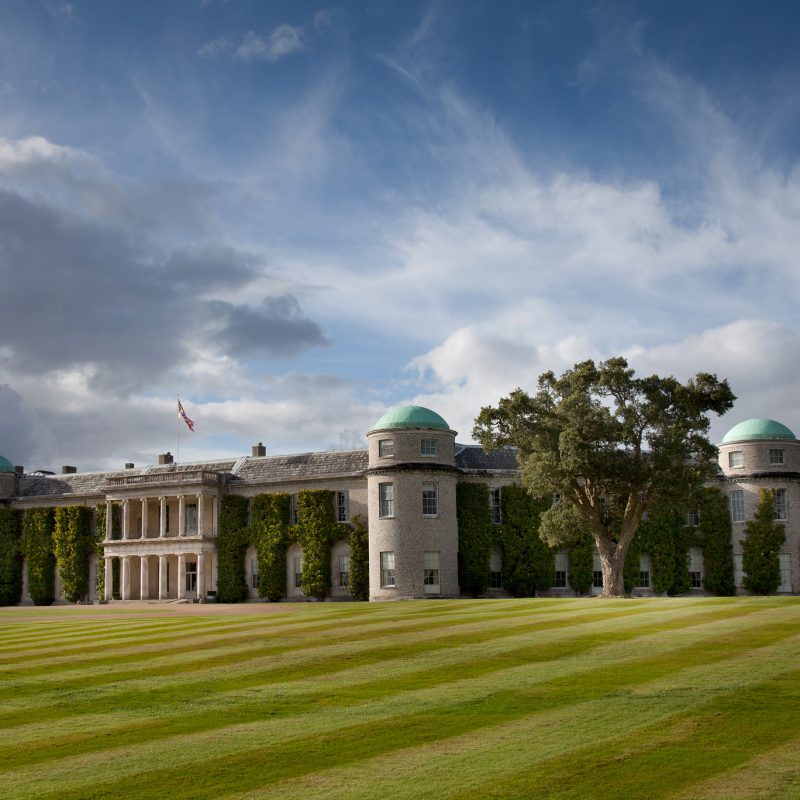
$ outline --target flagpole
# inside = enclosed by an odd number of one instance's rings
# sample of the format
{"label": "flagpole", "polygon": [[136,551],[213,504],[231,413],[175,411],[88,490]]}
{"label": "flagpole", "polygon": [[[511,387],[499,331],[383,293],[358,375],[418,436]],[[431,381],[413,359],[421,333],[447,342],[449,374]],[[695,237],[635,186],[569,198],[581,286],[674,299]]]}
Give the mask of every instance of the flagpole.
{"label": "flagpole", "polygon": [[[180,435],[179,437],[180,429],[180,416],[176,408],[176,437],[177,441],[176,454],[176,464],[179,463],[180,443]],[[180,403],[179,396],[177,396],[177,400],[178,404]]]}

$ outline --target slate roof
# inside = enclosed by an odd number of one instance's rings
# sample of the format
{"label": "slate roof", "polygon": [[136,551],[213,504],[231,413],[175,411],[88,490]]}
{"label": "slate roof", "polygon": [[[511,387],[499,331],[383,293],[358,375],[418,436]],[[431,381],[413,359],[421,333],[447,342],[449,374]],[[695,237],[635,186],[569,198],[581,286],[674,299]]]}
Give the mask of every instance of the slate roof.
{"label": "slate roof", "polygon": [[497,471],[516,471],[518,468],[515,448],[507,448],[496,450],[487,455],[479,445],[462,445],[456,444],[456,465],[459,469],[472,472]]}
{"label": "slate roof", "polygon": [[358,476],[368,467],[368,451],[364,449],[344,451],[330,451],[278,456],[258,457],[248,457],[237,471],[231,483],[261,483],[288,482],[332,476]]}
{"label": "slate roof", "polygon": [[75,494],[80,495],[103,495],[107,478],[114,473],[96,472],[92,473],[66,474],[62,475],[23,475],[20,479],[18,497],[28,497]]}

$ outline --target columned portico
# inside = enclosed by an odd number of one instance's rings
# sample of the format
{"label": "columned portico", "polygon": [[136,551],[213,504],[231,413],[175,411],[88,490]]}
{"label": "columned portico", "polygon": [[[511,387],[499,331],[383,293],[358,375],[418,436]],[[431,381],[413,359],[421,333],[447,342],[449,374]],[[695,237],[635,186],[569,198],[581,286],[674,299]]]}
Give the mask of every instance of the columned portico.
{"label": "columned portico", "polygon": [[197,554],[197,598],[199,602],[205,602],[206,596],[205,563],[205,554],[201,552]]}
{"label": "columned portico", "polygon": [[197,496],[197,533],[201,536],[205,534],[205,497],[201,492]]}
{"label": "columned portico", "polygon": [[185,495],[179,495],[178,502],[179,500],[178,511],[178,536],[182,537],[185,536],[186,530],[185,507]]}
{"label": "columned portico", "polygon": [[143,539],[147,538],[148,532],[148,500],[145,496],[141,500],[141,517],[142,521],[141,526],[141,538]]}
{"label": "columned portico", "polygon": [[106,527],[105,536],[106,540],[111,540],[113,535],[113,505],[112,501],[108,500],[106,502]]}
{"label": "columned portico", "polygon": [[122,503],[122,539],[127,541],[130,537],[130,502],[126,498]]}
{"label": "columned portico", "polygon": [[140,599],[145,600],[149,599],[149,560],[147,556],[142,556],[140,559]]}
{"label": "columned portico", "polygon": [[178,578],[177,595],[178,599],[186,599],[186,555],[182,553],[178,557]]}
{"label": "columned portico", "polygon": [[113,598],[113,557],[104,557],[104,600],[109,603]]}
{"label": "columned portico", "polygon": [[130,584],[131,562],[131,556],[123,556],[121,560],[120,585],[120,595],[122,600],[131,600]]}
{"label": "columned portico", "polygon": [[159,555],[159,585],[158,600],[166,600],[168,597],[168,571],[167,555]]}
{"label": "columned portico", "polygon": [[164,538],[167,533],[167,522],[166,501],[166,497],[160,495],[159,500],[159,537]]}

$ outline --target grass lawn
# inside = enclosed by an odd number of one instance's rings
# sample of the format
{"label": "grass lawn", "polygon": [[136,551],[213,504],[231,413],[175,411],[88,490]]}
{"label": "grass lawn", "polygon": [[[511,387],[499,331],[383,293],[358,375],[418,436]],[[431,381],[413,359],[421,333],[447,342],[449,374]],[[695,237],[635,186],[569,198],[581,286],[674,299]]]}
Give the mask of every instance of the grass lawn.
{"label": "grass lawn", "polygon": [[73,799],[324,798],[328,800],[470,798],[675,798],[800,798],[800,598],[598,599],[477,600],[366,604],[293,604],[230,606],[127,605],[0,609],[0,798]]}

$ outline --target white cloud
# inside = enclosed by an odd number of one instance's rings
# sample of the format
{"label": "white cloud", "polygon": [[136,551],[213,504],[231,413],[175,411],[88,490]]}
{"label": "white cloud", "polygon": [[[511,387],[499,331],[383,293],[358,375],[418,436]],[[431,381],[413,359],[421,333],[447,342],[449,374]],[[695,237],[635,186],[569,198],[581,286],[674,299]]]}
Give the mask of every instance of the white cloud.
{"label": "white cloud", "polygon": [[200,57],[213,60],[232,51],[235,47],[235,43],[231,37],[223,35],[204,43],[198,50],[197,53]]}
{"label": "white cloud", "polygon": [[247,32],[242,42],[234,52],[234,57],[243,61],[261,61],[265,60],[273,63],[286,56],[300,51],[305,48],[303,40],[303,28],[282,23],[265,36],[252,31]]}

